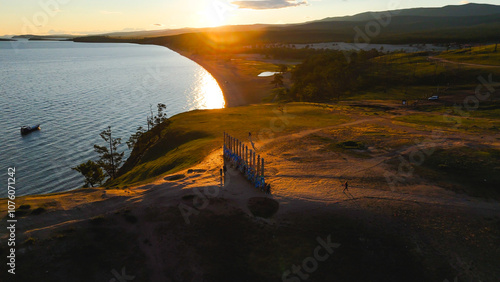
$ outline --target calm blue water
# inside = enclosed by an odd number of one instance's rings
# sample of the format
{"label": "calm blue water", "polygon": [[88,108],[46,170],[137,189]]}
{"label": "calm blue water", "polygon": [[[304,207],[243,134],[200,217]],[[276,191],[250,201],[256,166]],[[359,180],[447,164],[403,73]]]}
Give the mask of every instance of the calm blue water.
{"label": "calm blue water", "polygon": [[[93,150],[93,144],[103,144],[98,134],[110,124],[114,137],[122,137],[122,145],[119,149],[126,152],[126,158],[130,153],[125,143],[138,126],[145,126],[151,104],[155,110],[157,103],[166,103],[169,116],[182,112],[195,109],[220,108],[224,106],[222,92],[213,77],[197,64],[164,47],[127,44],[92,44],[68,42],[51,42],[27,41],[22,43],[14,42],[0,42],[0,151],[1,197],[5,197],[7,192],[7,172],[9,167],[16,167],[16,195],[37,194],[70,190],[83,186],[83,177],[70,168],[90,159],[96,159],[97,155]],[[19,129],[23,125],[33,125],[40,123],[42,130],[22,137]]]}

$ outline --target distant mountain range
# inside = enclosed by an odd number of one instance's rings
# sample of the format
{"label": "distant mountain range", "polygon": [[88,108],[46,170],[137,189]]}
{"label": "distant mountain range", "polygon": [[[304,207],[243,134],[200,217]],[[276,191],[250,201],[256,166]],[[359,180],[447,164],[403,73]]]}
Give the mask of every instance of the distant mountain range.
{"label": "distant mountain range", "polygon": [[350,16],[336,17],[330,17],[314,22],[337,21],[368,21],[372,20],[376,17],[385,15],[389,12],[393,16],[400,16],[433,17],[464,17],[477,16],[500,15],[500,6],[487,4],[480,4],[470,3],[463,5],[451,5],[438,8],[419,8],[403,9],[381,12],[366,12]]}
{"label": "distant mountain range", "polygon": [[142,31],[124,32],[118,32],[103,34],[103,36],[120,37],[124,38],[131,37],[152,37],[169,36],[189,33],[200,32],[213,31],[217,31],[221,32],[226,31],[230,32],[235,31],[252,31],[265,29],[267,27],[272,26],[265,24],[254,24],[252,25],[231,25],[218,27],[196,28],[169,29],[163,30]]}
{"label": "distant mountain range", "polygon": [[77,41],[99,41],[103,38],[109,42],[110,38],[120,40],[140,40],[147,38],[171,37],[168,42],[180,37],[184,41],[189,41],[190,34],[196,35],[208,32],[217,33],[221,36],[237,36],[242,39],[241,44],[270,43],[356,42],[358,38],[364,38],[363,42],[378,43],[436,43],[465,42],[500,42],[500,6],[485,4],[466,4],[460,5],[447,6],[440,8],[421,8],[405,9],[381,12],[367,12],[351,16],[327,18],[320,20],[297,24],[273,25],[266,25],[262,24],[252,25],[227,26],[212,28],[190,28],[174,30],[142,31],[114,33],[77,39]]}
{"label": "distant mountain range", "polygon": [[438,43],[461,42],[498,42],[500,38],[500,6],[484,4],[467,4],[456,6],[447,6],[440,8],[418,8],[397,10],[381,12],[367,12],[351,16],[327,18],[322,20],[283,26],[268,26],[267,40],[274,37],[276,41],[288,43],[309,43],[342,41],[347,42],[356,42],[357,39],[362,38],[361,42],[365,42],[367,37],[370,43]]}

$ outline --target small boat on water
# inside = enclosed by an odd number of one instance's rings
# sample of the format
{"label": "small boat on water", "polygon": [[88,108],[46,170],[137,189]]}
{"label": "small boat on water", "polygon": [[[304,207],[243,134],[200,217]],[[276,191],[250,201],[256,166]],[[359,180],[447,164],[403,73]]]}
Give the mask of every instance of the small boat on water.
{"label": "small boat on water", "polygon": [[21,129],[21,134],[24,135],[37,130],[40,130],[40,124],[33,126],[22,126]]}

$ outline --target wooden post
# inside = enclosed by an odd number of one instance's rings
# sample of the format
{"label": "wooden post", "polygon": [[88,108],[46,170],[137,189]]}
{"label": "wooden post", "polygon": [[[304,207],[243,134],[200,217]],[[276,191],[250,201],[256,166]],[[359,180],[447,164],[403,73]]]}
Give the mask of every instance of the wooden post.
{"label": "wooden post", "polygon": [[262,168],[261,175],[263,178],[264,176],[264,158],[262,158],[261,165],[261,170]]}
{"label": "wooden post", "polygon": [[245,144],[245,164],[247,167],[248,169],[248,148]]}
{"label": "wooden post", "polygon": [[255,166],[256,162],[256,155],[254,150],[253,152],[253,164],[254,170],[256,170]]}
{"label": "wooden post", "polygon": [[257,164],[256,171],[256,175],[257,177],[260,173],[260,155],[258,155],[257,158]]}
{"label": "wooden post", "polygon": [[252,167],[255,171],[256,160],[255,153],[256,152],[252,150]]}

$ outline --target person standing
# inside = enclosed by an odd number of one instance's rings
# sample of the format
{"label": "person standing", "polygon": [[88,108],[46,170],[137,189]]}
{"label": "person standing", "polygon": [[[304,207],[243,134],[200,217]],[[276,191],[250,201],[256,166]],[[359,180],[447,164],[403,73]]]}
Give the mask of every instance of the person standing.
{"label": "person standing", "polygon": [[223,170],[221,167],[220,172],[220,186],[222,189],[223,185]]}
{"label": "person standing", "polygon": [[249,140],[254,151],[256,152],[255,145],[254,147],[254,142],[252,140],[252,136],[250,131],[249,133]]}

